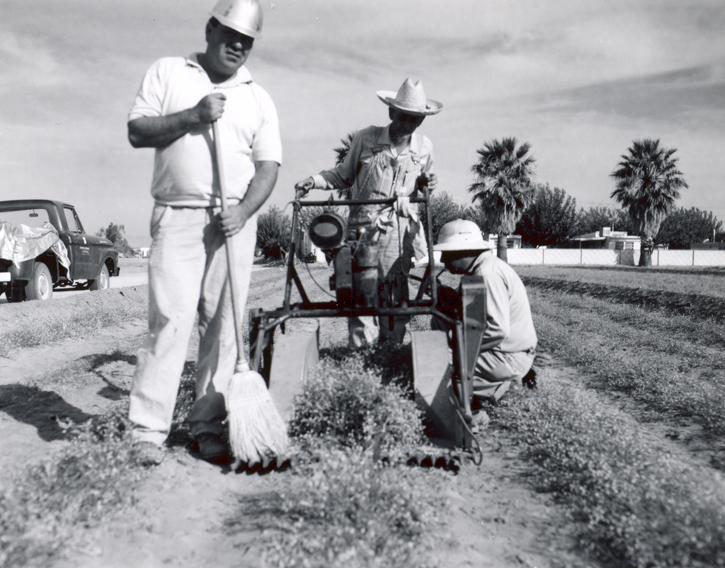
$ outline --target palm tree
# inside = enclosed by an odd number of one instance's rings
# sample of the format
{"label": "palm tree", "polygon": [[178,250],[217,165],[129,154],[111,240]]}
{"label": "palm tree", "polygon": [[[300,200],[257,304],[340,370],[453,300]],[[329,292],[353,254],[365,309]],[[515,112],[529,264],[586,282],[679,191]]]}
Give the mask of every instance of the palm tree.
{"label": "palm tree", "polygon": [[616,188],[611,195],[630,215],[636,232],[642,237],[642,245],[639,266],[651,266],[651,256],[654,238],[657,234],[663,221],[675,205],[675,200],[680,197],[679,189],[688,187],[681,172],[677,169],[676,163],[678,159],[672,157],[676,150],[660,147],[659,140],[646,139],[635,141],[628,150],[629,154],[621,156],[621,160],[614,171],[610,174],[616,181]]}
{"label": "palm tree", "polygon": [[519,145],[516,137],[508,137],[500,140],[494,139],[484,144],[483,148],[478,150],[479,160],[471,169],[476,177],[468,191],[474,194],[473,202],[479,201],[491,230],[498,233],[497,254],[503,260],[507,260],[506,237],[513,232],[524,211],[530,204],[534,194],[533,178],[535,174],[534,168],[535,158],[527,155],[531,147],[529,143]]}
{"label": "palm tree", "polygon": [[[336,166],[342,163],[349,152],[352,141],[357,131],[350,133],[349,132],[345,138],[341,139],[341,146],[333,149],[336,154],[335,164]],[[346,188],[341,188],[337,190],[338,196],[341,199],[348,200],[352,198],[352,190],[351,186]]]}

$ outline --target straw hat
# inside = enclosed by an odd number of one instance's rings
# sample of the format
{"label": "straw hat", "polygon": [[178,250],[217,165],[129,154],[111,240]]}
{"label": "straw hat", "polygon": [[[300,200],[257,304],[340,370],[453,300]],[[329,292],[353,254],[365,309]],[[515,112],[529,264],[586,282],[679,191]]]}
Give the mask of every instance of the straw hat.
{"label": "straw hat", "polygon": [[441,103],[433,100],[427,99],[420,80],[414,83],[408,77],[397,92],[389,91],[378,91],[376,94],[385,104],[402,112],[415,115],[428,115],[437,114],[444,107]]}

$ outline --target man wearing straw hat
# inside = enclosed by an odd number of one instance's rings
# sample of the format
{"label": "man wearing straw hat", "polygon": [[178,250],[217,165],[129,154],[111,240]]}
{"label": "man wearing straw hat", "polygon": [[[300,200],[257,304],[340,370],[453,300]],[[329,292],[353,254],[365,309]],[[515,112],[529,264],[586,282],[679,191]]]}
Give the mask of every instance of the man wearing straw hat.
{"label": "man wearing straw hat", "polygon": [[[191,432],[199,446],[200,458],[217,463],[229,461],[228,449],[221,437],[226,416],[225,395],[234,372],[237,352],[224,243],[228,237],[233,243],[237,258],[236,277],[242,291],[238,300],[242,312],[250,279],[256,238],[256,212],[273,190],[282,153],[276,108],[266,91],[254,83],[244,64],[262,30],[262,12],[257,0],[220,0],[215,6],[206,25],[206,51],[186,57],[167,57],[157,60],[146,73],[129,115],[128,134],[132,146],[156,148],[152,192],[155,203],[151,220],[152,245],[149,263],[149,334],[139,353],[130,399],[129,416],[134,425],[132,434],[143,460],[150,464],[159,463],[171,424],[189,339],[197,313],[200,342],[196,374],[196,400],[189,417]],[[219,181],[216,174],[212,122],[218,124],[229,206],[225,212],[220,212]]]}
{"label": "man wearing straw hat", "polygon": [[[389,108],[390,124],[384,127],[370,126],[354,134],[348,153],[342,163],[333,169],[320,172],[297,183],[295,189],[305,194],[312,189],[330,190],[352,187],[352,200],[364,200],[398,198],[396,206],[362,205],[351,207],[348,222],[348,239],[377,244],[379,281],[383,283],[381,295],[391,294],[395,303],[407,298],[408,290],[407,278],[412,257],[421,258],[427,254],[422,228],[415,212],[409,205],[408,198],[424,183],[431,192],[437,187],[437,177],[433,170],[432,142],[416,131],[426,116],[436,114],[442,109],[442,103],[427,99],[421,83],[411,81],[408,77],[397,92],[380,90],[377,95]],[[378,334],[372,317],[348,318],[349,346],[358,347],[372,343],[377,335],[380,341],[389,340],[402,343],[409,317],[394,317],[392,328],[387,321],[381,321]]]}

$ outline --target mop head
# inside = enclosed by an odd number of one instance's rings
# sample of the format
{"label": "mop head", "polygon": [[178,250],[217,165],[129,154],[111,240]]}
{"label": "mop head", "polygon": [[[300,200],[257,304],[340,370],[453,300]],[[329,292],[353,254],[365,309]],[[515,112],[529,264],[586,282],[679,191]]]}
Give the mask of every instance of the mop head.
{"label": "mop head", "polygon": [[227,400],[227,405],[230,447],[237,463],[242,462],[251,466],[271,459],[284,454],[288,446],[287,427],[274,405],[264,380],[260,374],[254,371],[249,370],[235,373],[230,384]]}

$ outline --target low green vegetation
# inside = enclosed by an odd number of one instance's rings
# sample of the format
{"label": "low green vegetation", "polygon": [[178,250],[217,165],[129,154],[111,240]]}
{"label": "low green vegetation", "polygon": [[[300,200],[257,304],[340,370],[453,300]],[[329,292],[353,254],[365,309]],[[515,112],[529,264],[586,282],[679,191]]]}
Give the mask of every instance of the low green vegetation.
{"label": "low green vegetation", "polygon": [[[92,554],[98,545],[85,540],[84,528],[91,528],[108,521],[110,515],[134,504],[136,485],[148,474],[129,438],[130,426],[126,402],[81,424],[63,423],[68,443],[50,457],[40,463],[23,469],[0,490],[0,568],[20,567],[47,567],[54,558],[70,550],[86,551]],[[189,443],[188,430],[185,422],[194,399],[193,368],[189,367],[185,370],[175,412],[170,439],[171,446]]]}
{"label": "low green vegetation", "polygon": [[[378,460],[381,451],[387,456],[401,454],[418,446],[424,438],[420,412],[404,389],[394,383],[406,380],[405,371],[396,364],[395,350],[374,349],[353,353],[345,349],[335,350],[322,359],[297,401],[290,431],[300,449],[286,490],[275,496],[276,506],[267,514],[266,525],[276,529],[268,544],[267,560],[270,565],[284,567],[320,566],[379,567],[428,566],[426,556],[433,543],[431,534],[437,500],[429,488],[435,475]],[[241,522],[246,512],[229,525]],[[380,381],[385,374],[388,378],[387,385]]]}
{"label": "low green vegetation", "polygon": [[549,291],[529,290],[538,333],[548,348],[567,361],[583,369],[595,388],[624,393],[643,404],[649,419],[684,424],[691,422],[699,424],[712,436],[722,436],[725,432],[725,358],[721,352],[725,332],[720,325],[619,304]]}
{"label": "low green vegetation", "polygon": [[127,441],[128,428],[124,417],[119,413],[111,413],[69,430],[71,442],[51,458],[26,470],[0,492],[0,567],[21,566],[28,567],[47,566],[50,559],[67,548],[84,548],[93,544],[84,542],[77,528],[95,526],[104,520],[108,513],[133,504],[133,488],[143,473],[132,446]]}
{"label": "low green vegetation", "polygon": [[606,563],[623,568],[695,567],[700,568],[725,565],[725,485],[720,477],[708,470],[689,466],[649,442],[636,422],[625,413],[609,405],[596,394],[568,382],[564,384],[543,380],[535,393],[519,391],[502,405],[492,410],[495,426],[510,430],[525,449],[524,455],[538,466],[533,479],[540,490],[554,493],[571,508],[578,523],[580,544]]}
{"label": "low green vegetation", "polygon": [[[385,352],[379,346],[367,352],[349,352],[346,348],[323,358],[309,380],[302,395],[296,400],[294,416],[290,423],[290,435],[301,440],[309,437],[329,439],[332,444],[345,447],[368,446],[376,442],[384,451],[407,450],[421,444],[424,438],[421,412],[402,388],[394,383],[381,384],[382,366],[375,364]],[[391,353],[388,357],[392,365],[395,356]]]}
{"label": "low green vegetation", "polygon": [[657,267],[651,268],[616,266],[574,266],[568,267],[544,265],[536,266],[515,266],[516,272],[524,279],[542,279],[555,281],[556,286],[562,282],[575,286],[588,283],[615,288],[637,289],[643,291],[659,291],[684,295],[693,294],[725,299],[725,271],[720,267]]}
{"label": "low green vegetation", "polygon": [[[147,295],[144,287],[143,291],[128,289],[124,292],[112,290],[77,296],[83,300],[77,301],[73,298],[62,300],[69,303],[61,309],[50,310],[41,317],[27,318],[23,312],[26,306],[22,304],[4,307],[4,318],[20,318],[21,324],[9,324],[4,331],[0,329],[0,357],[7,357],[16,349],[37,347],[48,345],[63,339],[77,339],[90,336],[105,328],[115,327],[125,322],[147,318]],[[105,300],[116,294],[123,294],[126,301],[106,304]]]}
{"label": "low green vegetation", "polygon": [[268,547],[266,557],[267,565],[281,567],[314,567],[343,566],[354,568],[383,567],[429,567],[427,556],[432,547],[431,528],[437,517],[433,497],[420,472],[409,468],[384,466],[359,448],[338,448],[324,446],[309,454],[312,459],[296,468],[288,489],[278,495],[279,508],[268,524],[277,530]]}

